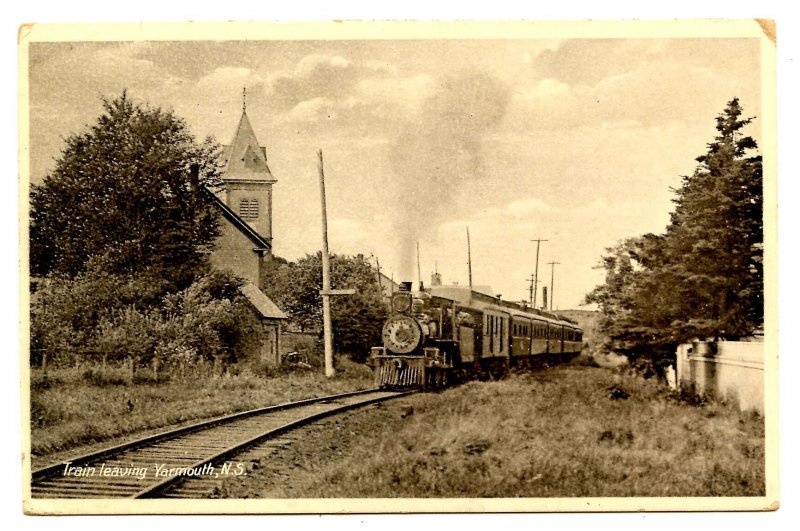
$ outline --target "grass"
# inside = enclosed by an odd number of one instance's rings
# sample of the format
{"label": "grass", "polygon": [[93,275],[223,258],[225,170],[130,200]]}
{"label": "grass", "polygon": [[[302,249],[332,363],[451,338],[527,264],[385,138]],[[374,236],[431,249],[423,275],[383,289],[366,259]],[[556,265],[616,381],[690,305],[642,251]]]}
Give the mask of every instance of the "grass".
{"label": "grass", "polygon": [[765,494],[763,418],[751,413],[743,413],[715,403],[691,404],[656,383],[608,369],[575,364],[514,376],[502,382],[471,383],[437,394],[418,395],[409,400],[414,409],[413,415],[396,415],[380,429],[365,429],[349,455],[330,464],[316,465],[296,497],[506,497],[719,496],[752,496]]}
{"label": "grass", "polygon": [[370,388],[372,384],[372,374],[369,368],[344,360],[339,361],[337,377],[327,380],[320,370],[276,371],[265,377],[245,371],[233,376],[172,378],[158,383],[149,379],[144,370],[132,384],[124,370],[106,369],[71,369],[49,370],[46,376],[34,369],[31,376],[31,450],[34,458],[84,445],[196,420],[263,406],[317,396]]}

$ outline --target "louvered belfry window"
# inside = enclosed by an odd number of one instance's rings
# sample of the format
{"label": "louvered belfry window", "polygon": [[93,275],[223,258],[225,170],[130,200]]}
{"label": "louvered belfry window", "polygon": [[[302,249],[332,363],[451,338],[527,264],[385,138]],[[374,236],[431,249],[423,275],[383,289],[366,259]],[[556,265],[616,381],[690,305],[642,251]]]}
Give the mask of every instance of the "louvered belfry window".
{"label": "louvered belfry window", "polygon": [[259,215],[259,199],[241,199],[239,205],[239,214],[241,218],[246,219],[257,219]]}

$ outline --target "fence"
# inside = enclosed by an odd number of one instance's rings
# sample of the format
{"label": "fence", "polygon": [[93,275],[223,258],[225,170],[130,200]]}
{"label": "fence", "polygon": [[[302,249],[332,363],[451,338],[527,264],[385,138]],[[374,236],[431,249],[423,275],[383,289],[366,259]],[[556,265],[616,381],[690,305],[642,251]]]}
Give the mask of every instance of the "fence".
{"label": "fence", "polygon": [[677,350],[677,381],[681,389],[727,401],[734,404],[741,410],[755,410],[763,414],[764,410],[764,343],[760,341],[745,342],[735,341],[727,341],[711,342],[698,341],[680,345]]}

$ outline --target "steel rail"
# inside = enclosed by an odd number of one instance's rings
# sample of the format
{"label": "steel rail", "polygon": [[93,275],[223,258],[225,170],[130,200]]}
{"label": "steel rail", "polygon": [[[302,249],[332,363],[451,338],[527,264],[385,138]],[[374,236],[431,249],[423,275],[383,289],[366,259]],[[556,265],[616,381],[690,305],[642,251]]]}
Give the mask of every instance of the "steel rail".
{"label": "steel rail", "polygon": [[31,487],[38,481],[44,480],[64,471],[66,466],[80,466],[118,454],[177,438],[186,435],[250,417],[281,411],[289,410],[308,405],[366,394],[370,394],[383,391],[377,389],[370,389],[289,402],[225,415],[178,428],[150,435],[82,455],[34,470],[31,474]]}
{"label": "steel rail", "polygon": [[[204,466],[223,461],[265,440],[303,426],[317,420],[367,405],[412,394],[417,391],[400,391],[388,396],[383,396],[343,405],[333,409],[308,415],[262,433],[242,442],[233,445],[213,455],[186,467],[188,470],[200,468]],[[177,475],[165,479],[158,483],[143,489],[132,497],[137,498],[148,498],[157,497],[178,486],[186,480],[191,478],[184,475]],[[393,391],[377,390],[375,392],[391,393]]]}

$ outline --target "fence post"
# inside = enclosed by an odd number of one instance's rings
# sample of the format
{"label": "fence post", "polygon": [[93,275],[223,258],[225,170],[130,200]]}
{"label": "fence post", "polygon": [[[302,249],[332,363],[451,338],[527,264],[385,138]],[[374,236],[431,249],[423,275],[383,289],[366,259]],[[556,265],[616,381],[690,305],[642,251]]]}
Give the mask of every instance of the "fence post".
{"label": "fence post", "polygon": [[46,377],[47,375],[47,353],[45,350],[42,355],[42,359],[41,366],[43,372],[43,376]]}
{"label": "fence post", "polygon": [[153,358],[153,371],[155,383],[158,383],[158,370],[159,366],[158,359],[155,355]]}
{"label": "fence post", "polygon": [[130,383],[133,383],[134,379],[134,371],[135,371],[133,358],[131,357],[127,357],[128,365],[129,377]]}

